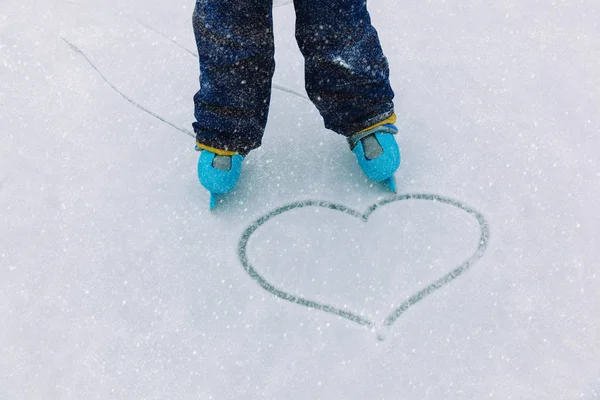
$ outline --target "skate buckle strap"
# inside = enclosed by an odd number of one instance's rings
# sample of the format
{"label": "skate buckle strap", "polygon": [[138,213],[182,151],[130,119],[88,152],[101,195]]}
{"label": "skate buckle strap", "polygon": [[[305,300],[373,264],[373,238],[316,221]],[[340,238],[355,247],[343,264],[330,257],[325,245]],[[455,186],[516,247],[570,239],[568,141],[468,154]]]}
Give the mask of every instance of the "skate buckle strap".
{"label": "skate buckle strap", "polygon": [[238,152],[234,151],[226,150],[217,148],[197,142],[196,141],[195,150],[197,151],[201,151],[206,150],[221,156],[232,156],[238,154]]}
{"label": "skate buckle strap", "polygon": [[349,137],[347,137],[347,141],[350,147],[351,152],[360,140],[372,134],[377,133],[397,134],[398,130],[394,125],[382,125],[363,131],[359,132]]}

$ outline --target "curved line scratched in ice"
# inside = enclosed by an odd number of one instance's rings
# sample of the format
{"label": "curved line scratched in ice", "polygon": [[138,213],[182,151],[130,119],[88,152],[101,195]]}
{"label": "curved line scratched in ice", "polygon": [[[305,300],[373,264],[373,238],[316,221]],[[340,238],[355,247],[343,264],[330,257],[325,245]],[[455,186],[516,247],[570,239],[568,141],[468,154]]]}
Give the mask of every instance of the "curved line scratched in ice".
{"label": "curved line scratched in ice", "polygon": [[[142,111],[143,111],[164,123],[185,134],[193,138],[197,137],[194,133],[184,128],[178,126],[156,113],[148,109],[128,96],[112,83],[80,48],[63,37],[62,40],[74,51],[83,57],[88,63],[109,86],[122,97],[131,104]],[[293,89],[274,83],[272,85],[273,88],[296,96],[309,101],[308,97]],[[142,25],[177,45],[196,57],[197,55],[175,41],[166,37],[152,28],[139,21],[138,22]]]}
{"label": "curved line scratched in ice", "polygon": [[256,230],[273,218],[291,210],[307,207],[320,207],[342,212],[367,222],[371,214],[386,205],[397,202],[409,200],[422,200],[442,203],[457,208],[466,212],[478,221],[481,232],[478,245],[474,253],[467,259],[449,272],[412,295],[389,314],[383,322],[381,327],[383,331],[378,332],[378,340],[384,340],[387,332],[403,313],[417,303],[453,281],[471,268],[483,255],[488,245],[490,236],[489,225],[484,216],[473,208],[457,200],[433,194],[407,194],[390,197],[370,206],[364,214],[343,205],[324,201],[309,200],[292,203],[278,208],[259,218],[248,227],[243,234],[238,245],[238,255],[242,265],[251,278],[257,282],[262,288],[274,295],[288,301],[307,307],[316,309],[333,314],[370,328],[375,328],[376,324],[372,321],[355,313],[295,295],[273,285],[260,275],[250,262],[247,255],[247,249],[249,240]]}
{"label": "curved line scratched in ice", "polygon": [[151,26],[145,23],[138,19],[136,19],[136,23],[137,22],[145,28],[160,36],[161,37],[166,40],[177,46],[191,55],[197,58],[198,58],[198,55],[194,52],[186,47],[175,40],[171,38],[160,32]]}
{"label": "curved line scratched in ice", "polygon": [[111,88],[131,104],[141,110],[160,120],[162,122],[174,128],[179,131],[188,135],[195,138],[195,134],[191,132],[172,123],[165,118],[161,116],[146,108],[125,94],[120,90],[111,82],[104,75],[95,65],[85,53],[75,45],[63,37],[63,41],[74,51],[82,56],[98,74]]}

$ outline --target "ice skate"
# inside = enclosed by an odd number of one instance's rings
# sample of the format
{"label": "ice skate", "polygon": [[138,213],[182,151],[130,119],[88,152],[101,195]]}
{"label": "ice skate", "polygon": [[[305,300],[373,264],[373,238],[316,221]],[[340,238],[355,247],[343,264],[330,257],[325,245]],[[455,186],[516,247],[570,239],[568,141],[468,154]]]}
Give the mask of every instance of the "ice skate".
{"label": "ice skate", "polygon": [[200,182],[210,193],[210,209],[212,210],[216,205],[219,196],[229,192],[234,188],[238,181],[241,171],[243,156],[238,154],[230,155],[220,155],[208,150],[203,150],[200,155],[198,163],[198,177]]}
{"label": "ice skate", "polygon": [[394,175],[400,164],[401,158],[399,148],[393,135],[397,133],[397,128],[391,124],[383,125],[355,134],[348,138],[348,142],[352,151],[356,155],[358,163],[365,175],[373,181],[385,183],[392,192],[396,193],[396,183]]}

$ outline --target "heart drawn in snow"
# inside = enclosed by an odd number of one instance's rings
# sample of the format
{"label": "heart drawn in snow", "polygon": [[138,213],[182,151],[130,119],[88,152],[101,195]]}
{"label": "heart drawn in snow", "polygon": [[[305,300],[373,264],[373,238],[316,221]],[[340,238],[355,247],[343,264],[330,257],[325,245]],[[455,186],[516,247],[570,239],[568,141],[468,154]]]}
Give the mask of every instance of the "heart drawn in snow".
{"label": "heart drawn in snow", "polygon": [[[441,203],[457,208],[467,213],[477,220],[480,230],[480,236],[477,248],[470,257],[436,280],[411,295],[397,307],[388,314],[382,324],[382,329],[387,331],[402,314],[418,302],[454,280],[468,270],[483,256],[489,241],[489,225],[481,213],[459,201],[433,194],[407,194],[390,197],[370,206],[366,212],[362,213],[343,205],[324,201],[318,201],[310,200],[292,203],[278,208],[259,218],[248,227],[243,234],[238,246],[238,253],[241,263],[248,274],[264,289],[274,295],[290,302],[316,309],[341,317],[370,328],[376,328],[376,323],[356,313],[333,306],[298,296],[276,287],[263,278],[251,264],[247,256],[248,241],[257,229],[273,218],[291,210],[308,207],[319,207],[341,212],[359,219],[366,223],[374,212],[389,204],[409,200],[417,200]],[[384,332],[380,331],[378,335],[378,340],[385,340]]]}

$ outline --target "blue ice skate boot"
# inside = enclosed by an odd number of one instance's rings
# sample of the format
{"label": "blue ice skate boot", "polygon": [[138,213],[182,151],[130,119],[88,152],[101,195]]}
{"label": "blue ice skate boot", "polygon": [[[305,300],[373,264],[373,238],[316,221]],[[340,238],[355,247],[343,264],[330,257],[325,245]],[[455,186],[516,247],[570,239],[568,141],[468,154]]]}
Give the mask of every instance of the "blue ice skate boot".
{"label": "blue ice skate boot", "polygon": [[396,193],[396,183],[394,175],[400,164],[401,160],[400,150],[393,135],[398,132],[397,128],[392,124],[382,125],[360,132],[349,137],[348,142],[352,151],[357,157],[358,163],[362,170],[369,179],[378,182],[384,182],[392,192]]}
{"label": "blue ice skate boot", "polygon": [[227,155],[220,155],[208,150],[202,150],[198,163],[198,177],[200,182],[210,193],[210,210],[214,209],[219,195],[225,194],[231,191],[237,183],[240,175],[242,162],[244,157],[239,154]]}

